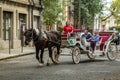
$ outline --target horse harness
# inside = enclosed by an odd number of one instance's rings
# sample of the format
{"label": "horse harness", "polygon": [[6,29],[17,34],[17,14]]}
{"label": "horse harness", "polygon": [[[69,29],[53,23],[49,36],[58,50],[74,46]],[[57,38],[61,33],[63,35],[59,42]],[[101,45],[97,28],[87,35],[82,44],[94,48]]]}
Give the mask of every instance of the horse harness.
{"label": "horse harness", "polygon": [[49,32],[43,31],[42,29],[38,31],[40,32],[38,36],[34,37],[33,36],[34,31],[32,31],[32,36],[31,36],[33,39],[35,44],[36,44],[42,41],[48,42],[50,45],[54,43],[54,44],[58,45],[61,44],[59,40],[55,41],[51,41],[56,37],[51,33],[54,33],[54,30],[53,32]]}

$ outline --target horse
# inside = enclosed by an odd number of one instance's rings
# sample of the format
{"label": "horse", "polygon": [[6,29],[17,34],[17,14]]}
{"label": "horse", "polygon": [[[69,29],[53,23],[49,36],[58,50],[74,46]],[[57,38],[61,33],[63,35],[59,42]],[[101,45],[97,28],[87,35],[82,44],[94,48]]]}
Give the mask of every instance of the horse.
{"label": "horse", "polygon": [[[35,46],[36,54],[36,58],[38,61],[41,67],[44,63],[43,58],[44,49],[47,48],[48,48],[49,54],[49,59],[47,63],[48,66],[50,64],[50,60],[49,62],[50,58],[53,62],[54,63],[58,64],[59,62],[58,58],[59,54],[60,54],[61,38],[61,37],[60,33],[56,31],[52,31],[44,32],[41,30],[31,28],[31,29],[26,30],[24,34],[25,38],[25,44],[28,45],[33,39],[33,42]],[[57,53],[58,57],[57,55],[56,59],[57,57],[56,61],[53,60],[52,55],[52,48],[53,46],[57,48]],[[38,52],[41,50],[41,53]],[[46,36],[47,37],[44,36],[45,34]]]}

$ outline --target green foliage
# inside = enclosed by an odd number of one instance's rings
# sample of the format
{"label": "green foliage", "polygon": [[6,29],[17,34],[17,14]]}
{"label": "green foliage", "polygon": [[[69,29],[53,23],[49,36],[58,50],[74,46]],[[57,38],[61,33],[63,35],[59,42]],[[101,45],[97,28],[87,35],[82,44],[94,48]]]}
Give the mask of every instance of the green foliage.
{"label": "green foliage", "polygon": [[120,1],[118,0],[117,0],[113,1],[113,2],[110,8],[111,8],[111,15],[114,16],[115,20],[116,18],[116,23],[119,24],[120,24]]}
{"label": "green foliage", "polygon": [[[96,14],[100,13],[101,9],[102,11],[102,6],[103,6],[101,2],[101,0],[80,0],[80,3],[79,0],[74,0],[76,1],[72,4],[75,5],[75,11],[74,9],[75,14],[79,14],[74,16],[76,17],[74,18],[78,18],[75,20],[80,20],[81,25],[84,25],[89,26],[93,25],[94,18]],[[79,17],[77,16],[80,15]]]}
{"label": "green foliage", "polygon": [[61,17],[63,16],[59,14],[62,13],[63,9],[61,8],[61,4],[59,0],[43,0],[43,2],[44,8],[42,13],[43,15],[43,21],[45,25],[47,25],[51,26],[56,22],[57,22],[59,17],[63,18]]}
{"label": "green foliage", "polygon": [[116,19],[117,25],[119,23],[120,19],[120,0],[114,0],[111,5],[110,8],[106,8],[106,12],[107,10],[111,13],[109,15],[102,18],[102,21],[104,21],[111,17],[112,16]]}

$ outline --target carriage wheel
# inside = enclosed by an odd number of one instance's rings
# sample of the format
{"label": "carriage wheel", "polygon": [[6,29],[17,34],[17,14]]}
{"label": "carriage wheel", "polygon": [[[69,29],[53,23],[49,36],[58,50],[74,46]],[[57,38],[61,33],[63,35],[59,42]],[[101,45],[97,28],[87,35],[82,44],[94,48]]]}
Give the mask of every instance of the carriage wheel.
{"label": "carriage wheel", "polygon": [[92,50],[87,53],[88,58],[94,60],[92,59],[96,59],[94,58],[97,56],[92,54],[94,53],[92,49],[90,49]]}
{"label": "carriage wheel", "polygon": [[57,54],[57,48],[55,47],[53,47],[52,51],[52,55],[51,60],[52,58],[53,63],[58,64],[59,64],[59,54]]}
{"label": "carriage wheel", "polygon": [[118,49],[116,44],[112,42],[109,44],[107,55],[108,59],[111,60],[111,61],[116,59],[117,57]]}
{"label": "carriage wheel", "polygon": [[75,46],[72,51],[72,58],[74,63],[77,64],[80,62],[80,57],[81,53],[79,47],[77,46]]}

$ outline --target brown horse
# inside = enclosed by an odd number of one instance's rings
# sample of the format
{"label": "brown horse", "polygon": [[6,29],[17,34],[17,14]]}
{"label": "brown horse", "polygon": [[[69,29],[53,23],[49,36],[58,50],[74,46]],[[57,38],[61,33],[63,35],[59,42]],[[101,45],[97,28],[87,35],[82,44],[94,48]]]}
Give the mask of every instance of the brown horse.
{"label": "brown horse", "polygon": [[[48,48],[49,54],[49,58],[52,58],[50,59],[54,62],[52,63],[56,63],[57,62],[53,60],[52,55],[52,48],[54,45],[57,49],[57,53],[59,56],[60,52],[61,40],[61,36],[59,32],[55,31],[51,31],[44,33],[41,29],[40,31],[36,29],[30,29],[26,30],[24,34],[25,36],[25,44],[28,45],[28,44],[32,39],[33,41],[35,46],[36,52],[36,58],[42,66],[44,62],[43,59],[43,55],[45,47],[46,48]],[[40,57],[39,55],[39,51],[41,50]],[[48,36],[45,38],[44,35]],[[49,63],[50,62],[46,63],[49,64]]]}

